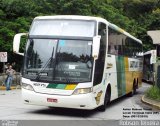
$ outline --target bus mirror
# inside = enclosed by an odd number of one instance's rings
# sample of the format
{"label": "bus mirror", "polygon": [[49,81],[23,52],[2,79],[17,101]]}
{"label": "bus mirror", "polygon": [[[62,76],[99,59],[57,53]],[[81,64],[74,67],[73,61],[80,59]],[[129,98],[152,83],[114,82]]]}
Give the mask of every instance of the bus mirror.
{"label": "bus mirror", "polygon": [[19,33],[14,36],[13,45],[13,52],[15,53],[23,56],[24,54],[25,53],[20,53],[19,51],[21,38],[23,36],[27,36],[29,34],[27,33]]}
{"label": "bus mirror", "polygon": [[93,39],[93,45],[92,56],[96,59],[98,59],[99,51],[100,46],[100,42],[101,36],[94,36]]}

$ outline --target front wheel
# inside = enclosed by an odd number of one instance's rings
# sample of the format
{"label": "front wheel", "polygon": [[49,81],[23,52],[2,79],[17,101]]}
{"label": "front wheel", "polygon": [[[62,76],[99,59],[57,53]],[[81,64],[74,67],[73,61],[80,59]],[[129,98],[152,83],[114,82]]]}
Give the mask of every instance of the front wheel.
{"label": "front wheel", "polygon": [[100,111],[105,111],[107,107],[110,102],[110,95],[111,95],[109,90],[107,90],[105,96],[104,100],[104,104],[101,106],[99,108]]}

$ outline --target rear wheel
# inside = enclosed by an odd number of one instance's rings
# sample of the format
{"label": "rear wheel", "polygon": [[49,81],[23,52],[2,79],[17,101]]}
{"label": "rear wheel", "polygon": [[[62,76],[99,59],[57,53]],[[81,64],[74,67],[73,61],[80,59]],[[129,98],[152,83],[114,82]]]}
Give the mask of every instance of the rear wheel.
{"label": "rear wheel", "polygon": [[137,85],[138,84],[134,83],[133,88],[133,95],[136,94]]}
{"label": "rear wheel", "polygon": [[134,79],[132,90],[128,95],[130,97],[132,97],[135,93],[136,95],[137,84],[135,80]]}

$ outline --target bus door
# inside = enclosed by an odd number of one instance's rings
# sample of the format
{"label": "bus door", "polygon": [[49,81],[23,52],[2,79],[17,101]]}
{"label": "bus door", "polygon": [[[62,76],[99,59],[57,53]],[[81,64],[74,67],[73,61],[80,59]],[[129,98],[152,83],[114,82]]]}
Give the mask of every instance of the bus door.
{"label": "bus door", "polygon": [[106,40],[107,36],[106,29],[106,24],[102,23],[99,23],[98,26],[98,35],[102,36],[101,37],[100,42],[100,46],[98,59],[95,60],[95,67],[93,83],[93,92],[94,92],[97,105],[99,104],[101,99],[104,99],[102,98],[102,94],[104,95],[105,92],[103,83],[104,81],[103,74],[104,76],[104,67],[105,63],[106,49]]}

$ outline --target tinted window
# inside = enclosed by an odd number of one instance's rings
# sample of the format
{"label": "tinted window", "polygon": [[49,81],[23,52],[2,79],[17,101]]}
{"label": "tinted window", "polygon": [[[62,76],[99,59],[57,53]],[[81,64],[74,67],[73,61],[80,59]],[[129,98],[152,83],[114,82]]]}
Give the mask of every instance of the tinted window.
{"label": "tinted window", "polygon": [[120,55],[132,57],[136,57],[138,54],[142,52],[142,44],[139,43],[132,39],[133,38],[128,37],[125,35],[111,28],[109,28],[108,35],[109,35],[108,38],[108,53],[111,54],[116,55]]}

